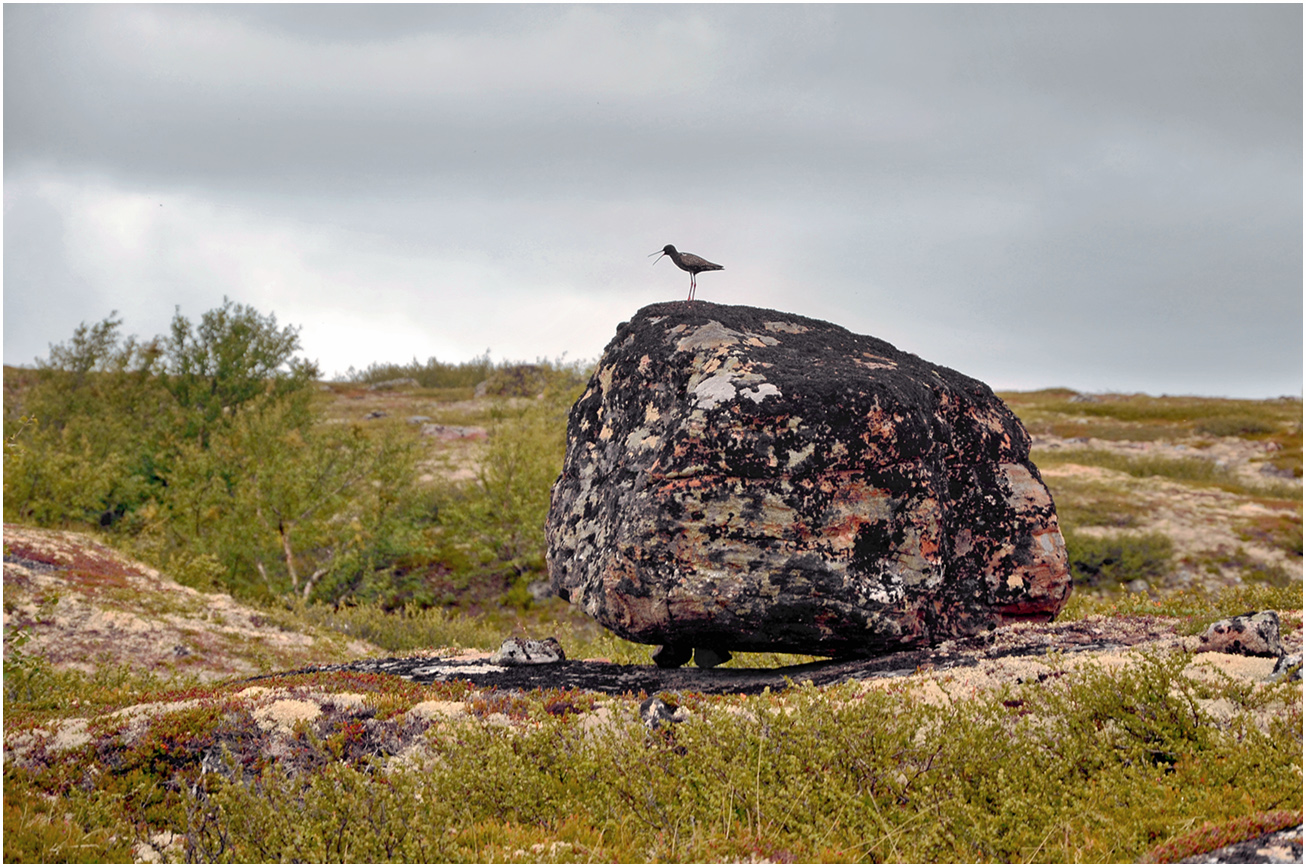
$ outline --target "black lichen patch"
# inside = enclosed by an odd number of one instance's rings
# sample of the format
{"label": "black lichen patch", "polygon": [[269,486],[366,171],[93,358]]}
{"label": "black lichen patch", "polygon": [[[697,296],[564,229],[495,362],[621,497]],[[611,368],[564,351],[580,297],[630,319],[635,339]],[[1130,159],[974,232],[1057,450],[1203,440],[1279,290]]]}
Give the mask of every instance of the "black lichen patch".
{"label": "black lichen patch", "polygon": [[[1063,603],[1070,579],[1051,501],[1029,457],[1030,439],[1018,420],[984,383],[840,326],[774,310],[720,305],[671,303],[648,306],[619,327],[570,415],[567,454],[547,522],[551,583],[558,594],[594,613],[603,624],[631,641],[694,645],[695,637],[728,635],[722,649],[821,653],[878,652],[960,636],[1004,619],[1050,619]],[[794,646],[798,631],[784,613],[804,610],[815,644]]]}

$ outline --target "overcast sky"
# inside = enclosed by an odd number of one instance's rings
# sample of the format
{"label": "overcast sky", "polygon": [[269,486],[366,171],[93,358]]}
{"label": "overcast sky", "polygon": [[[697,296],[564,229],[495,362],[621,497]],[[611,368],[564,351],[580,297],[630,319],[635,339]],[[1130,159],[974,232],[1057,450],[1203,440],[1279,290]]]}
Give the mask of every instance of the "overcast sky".
{"label": "overcast sky", "polygon": [[828,320],[1007,389],[1043,387],[1260,397],[1302,393],[1302,9],[1301,5],[901,6],[4,5],[4,363],[29,364],[86,322],[120,311],[127,334],[164,333],[176,306],[193,321],[228,297],[300,327],[303,349],[328,375],[377,361],[466,360],[490,348],[494,359],[596,358],[620,322],[648,303],[686,297],[689,275],[646,255],[670,243],[726,267],[699,277],[699,299],[767,307]]}

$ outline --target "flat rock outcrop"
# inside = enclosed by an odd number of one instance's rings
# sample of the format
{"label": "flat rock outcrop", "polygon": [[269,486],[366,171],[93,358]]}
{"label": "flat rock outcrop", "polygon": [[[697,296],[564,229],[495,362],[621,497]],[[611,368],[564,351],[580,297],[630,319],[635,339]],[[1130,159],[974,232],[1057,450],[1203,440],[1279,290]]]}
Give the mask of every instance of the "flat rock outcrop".
{"label": "flat rock outcrop", "polygon": [[547,522],[551,584],[555,591],[628,640],[664,645],[661,657],[683,664],[687,649],[797,652],[841,656],[868,656],[927,646],[1016,621],[1050,621],[1071,590],[1066,555],[1052,500],[1029,456],[1030,438],[1012,412],[981,382],[830,323],[758,308],[677,302],[648,306],[619,327],[569,418],[567,453]]}

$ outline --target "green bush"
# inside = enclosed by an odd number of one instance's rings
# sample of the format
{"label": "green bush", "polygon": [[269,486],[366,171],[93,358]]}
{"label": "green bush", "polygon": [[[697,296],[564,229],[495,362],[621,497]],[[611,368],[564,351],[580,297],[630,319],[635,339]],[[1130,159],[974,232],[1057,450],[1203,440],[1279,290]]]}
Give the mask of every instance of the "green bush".
{"label": "green bush", "polygon": [[350,382],[372,384],[400,379],[413,379],[424,388],[471,388],[488,379],[497,366],[490,360],[488,349],[485,354],[468,362],[456,363],[441,362],[433,356],[423,364],[415,358],[407,364],[375,363],[360,371],[352,367],[346,372],[345,379]]}
{"label": "green bush", "polygon": [[1139,578],[1154,582],[1168,574],[1173,557],[1173,542],[1162,533],[1089,535],[1080,532],[1066,531],[1065,538],[1072,577],[1076,587],[1114,590]]}
{"label": "green bush", "polygon": [[131,550],[160,566],[189,565],[178,577],[256,598],[288,594],[331,601],[353,596],[393,604],[429,600],[412,565],[427,554],[434,503],[415,489],[417,450],[413,435],[385,425],[377,432],[322,424],[311,407],[314,366],[292,355],[299,347],[297,330],[245,306],[226,301],[194,325],[178,312],[169,335],[145,344],[118,335],[121,321],[113,316],[94,326],[80,325],[68,343],[53,347],[17,406],[6,405],[5,518],[51,526],[104,526],[128,539]]}
{"label": "green bush", "polygon": [[551,486],[561,472],[566,444],[567,415],[580,389],[573,377],[560,376],[542,399],[517,404],[498,402],[493,410],[488,445],[475,483],[446,487],[438,507],[440,532],[464,571],[465,581],[492,575],[505,578],[518,589],[517,599],[522,603],[525,584],[546,577],[544,524],[549,510]]}

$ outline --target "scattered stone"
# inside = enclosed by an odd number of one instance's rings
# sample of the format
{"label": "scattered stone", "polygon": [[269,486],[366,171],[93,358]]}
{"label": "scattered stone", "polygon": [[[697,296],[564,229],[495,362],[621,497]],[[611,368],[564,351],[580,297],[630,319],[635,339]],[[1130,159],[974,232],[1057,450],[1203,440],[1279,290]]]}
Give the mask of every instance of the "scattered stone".
{"label": "scattered stone", "polygon": [[693,648],[688,645],[678,645],[666,644],[658,647],[652,655],[652,659],[659,668],[670,669],[682,666],[689,662],[693,655]]}
{"label": "scattered stone", "polygon": [[409,416],[407,420],[410,424],[423,424],[431,421],[430,416],[420,415]]}
{"label": "scattered stone", "polygon": [[488,432],[484,427],[474,426],[463,426],[432,424],[423,424],[418,432],[422,436],[427,436],[446,441],[463,440],[484,440],[488,438]]}
{"label": "scattered stone", "polygon": [[1074,403],[1096,403],[1100,402],[1100,399],[1091,394],[1081,393],[1076,393],[1069,398],[1067,402]]}
{"label": "scattered stone", "polygon": [[164,831],[152,835],[148,842],[143,841],[135,845],[133,852],[138,863],[159,863],[165,861],[171,861],[184,855],[184,846],[185,838],[170,831]]}
{"label": "scattered stone", "polygon": [[1212,623],[1200,636],[1199,652],[1220,652],[1256,656],[1282,656],[1284,652],[1280,637],[1280,622],[1277,612],[1272,611],[1252,612]]}
{"label": "scattered stone", "polygon": [[703,669],[710,669],[729,661],[732,657],[730,652],[722,649],[702,648],[695,648],[694,657],[694,661],[696,666]]}
{"label": "scattered stone", "polygon": [[689,647],[865,657],[928,645],[1017,621],[1048,621],[1059,611],[1071,588],[1066,552],[1051,498],[1029,456],[1030,437],[1013,413],[981,382],[829,323],[752,307],[677,302],[647,306],[619,328],[569,417],[567,453],[547,522],[551,582],[556,592],[629,641],[660,645],[658,666],[688,662]]}
{"label": "scattered stone", "polygon": [[373,410],[363,416],[363,420],[373,420],[386,417],[387,413],[380,410]]}
{"label": "scattered stone", "polygon": [[540,603],[550,598],[554,595],[551,587],[547,580],[539,580],[530,583],[527,587],[527,591],[535,603]]}
{"label": "scattered stone", "polygon": [[688,718],[688,712],[679,706],[669,703],[658,697],[651,697],[640,704],[640,717],[650,729],[657,729],[664,723],[682,723]]}
{"label": "scattered stone", "polygon": [[1301,653],[1285,654],[1280,657],[1267,679],[1270,682],[1277,682],[1283,680],[1289,680],[1298,681],[1302,680],[1301,668],[1303,659]]}
{"label": "scattered stone", "polygon": [[554,664],[564,662],[566,658],[561,644],[553,636],[543,640],[527,639],[512,637],[506,640],[501,647],[489,660],[492,664],[505,666],[542,665]]}

